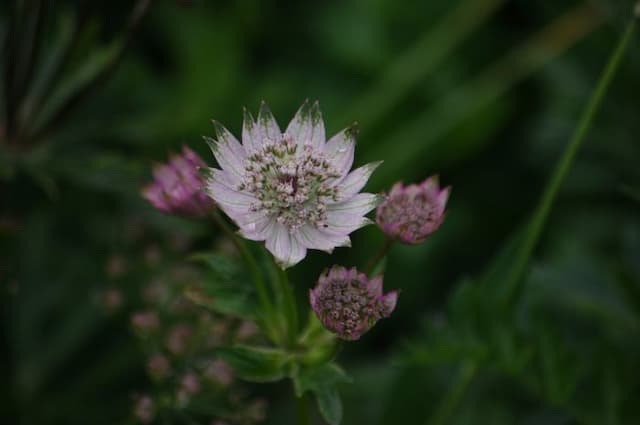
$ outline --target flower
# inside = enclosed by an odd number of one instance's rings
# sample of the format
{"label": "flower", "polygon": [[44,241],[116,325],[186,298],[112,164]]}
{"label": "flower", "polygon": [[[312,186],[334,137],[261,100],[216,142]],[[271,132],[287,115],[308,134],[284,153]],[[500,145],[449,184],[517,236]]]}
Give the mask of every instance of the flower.
{"label": "flower", "polygon": [[139,419],[141,423],[146,424],[150,423],[154,418],[155,414],[155,410],[154,403],[151,397],[147,395],[142,395],[137,398],[135,403],[134,410],[134,416]]}
{"label": "flower", "polygon": [[169,330],[168,335],[166,339],[166,345],[168,350],[173,354],[177,356],[182,355],[186,351],[189,340],[193,334],[193,329],[189,325],[185,324],[179,324],[174,326]]}
{"label": "flower", "polygon": [[444,218],[444,212],[451,188],[440,189],[437,177],[431,177],[418,185],[414,184],[404,187],[402,183],[396,183],[384,201],[377,207],[376,221],[381,230],[390,237],[406,244],[417,244],[422,242],[432,233],[439,228]]}
{"label": "flower", "polygon": [[140,312],[135,312],[131,317],[131,323],[135,330],[143,333],[147,332],[152,331],[158,328],[159,324],[159,320],[157,314],[152,311],[142,311]]}
{"label": "flower", "polygon": [[172,155],[168,163],[156,166],[153,171],[154,181],[143,189],[142,193],[143,197],[159,210],[166,213],[190,217],[201,217],[207,214],[215,205],[211,198],[202,191],[204,181],[199,172],[199,168],[206,167],[205,163],[197,154],[183,145],[182,155]]}
{"label": "flower", "polygon": [[170,369],[170,365],[168,359],[164,355],[160,354],[155,354],[147,361],[147,369],[149,373],[153,378],[157,380],[161,380],[166,377]]}
{"label": "flower", "polygon": [[185,393],[189,395],[193,395],[197,394],[200,390],[200,383],[198,378],[196,374],[192,372],[189,372],[183,376],[181,380],[181,387],[185,392]]}
{"label": "flower", "polygon": [[358,272],[355,268],[347,269],[340,266],[333,266],[330,270],[326,271],[321,275],[315,288],[310,291],[310,302],[313,310],[325,327],[345,340],[357,340],[374,325],[381,318],[388,317],[393,311],[397,302],[397,291],[392,291],[383,295],[382,291],[383,281],[381,275],[370,279],[363,273]]}
{"label": "flower", "polygon": [[380,201],[377,195],[360,192],[380,162],[367,164],[349,173],[353,162],[355,145],[355,131],[353,127],[345,129],[326,141],[324,126],[318,103],[304,103],[283,133],[263,101],[256,121],[245,111],[241,144],[226,128],[214,121],[218,140],[207,140],[221,169],[209,168],[205,190],[238,226],[242,236],[250,240],[263,241],[281,267],[286,268],[296,264],[305,257],[307,249],[323,250],[330,253],[335,247],[350,246],[349,234],[372,222],[365,217]]}
{"label": "flower", "polygon": [[215,383],[219,384],[223,386],[227,386],[231,384],[234,378],[233,370],[230,365],[223,360],[219,359],[215,359],[206,367],[204,373],[206,377]]}

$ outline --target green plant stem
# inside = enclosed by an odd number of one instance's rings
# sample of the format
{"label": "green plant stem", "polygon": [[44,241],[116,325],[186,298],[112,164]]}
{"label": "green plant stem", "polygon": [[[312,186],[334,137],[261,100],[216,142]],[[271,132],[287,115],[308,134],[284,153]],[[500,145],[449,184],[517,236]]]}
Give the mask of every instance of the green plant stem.
{"label": "green plant stem", "polygon": [[284,306],[284,313],[286,318],[287,330],[286,328],[287,343],[290,348],[294,347],[298,331],[298,311],[294,292],[288,278],[287,271],[279,268],[279,276],[280,290],[283,298]]}
{"label": "green plant stem", "polygon": [[383,258],[385,258],[393,244],[394,240],[390,238],[387,238],[384,243],[380,249],[373,258],[369,261],[365,267],[365,274],[369,275],[369,274],[373,272],[376,267]]}
{"label": "green plant stem", "polygon": [[426,425],[442,425],[446,423],[458,406],[465,394],[468,388],[476,374],[477,370],[477,364],[473,361],[468,361],[462,365],[456,380],[452,385],[433,415],[427,420]]}
{"label": "green plant stem", "polygon": [[613,52],[587,105],[584,110],[576,128],[561,159],[558,163],[535,211],[528,227],[523,241],[520,245],[511,268],[506,279],[504,303],[506,307],[512,305],[520,293],[521,283],[532,253],[538,241],[562,182],[567,174],[579,148],[583,142],[611,82],[620,64],[622,58],[634,33],[637,19],[634,18],[620,39],[616,48]]}
{"label": "green plant stem", "polygon": [[[464,152],[477,152],[480,146],[460,146],[447,135],[476,114],[480,113],[516,85],[566,50],[602,24],[603,19],[591,5],[584,3],[572,9],[543,28],[483,70],[478,71],[475,77],[463,83],[407,122],[389,136],[373,139],[364,155],[365,162],[385,157],[385,166],[371,177],[369,184],[372,187],[380,186],[386,181],[393,178],[421,157],[421,166],[428,168],[442,165],[442,161],[459,161],[464,159]],[[395,146],[402,146],[402,149],[391,149],[388,141],[392,141]],[[446,142],[449,153],[445,155],[443,146]],[[424,151],[430,153],[428,157],[423,156]]]}
{"label": "green plant stem", "polygon": [[[264,313],[270,318],[272,317],[273,310],[271,302],[268,295],[264,280],[257,263],[254,257],[251,253],[246,245],[229,226],[220,214],[218,210],[214,210],[211,214],[214,220],[217,224],[229,238],[240,253],[245,261],[253,278],[260,304]],[[265,324],[269,327],[271,326],[270,322],[268,319]]]}
{"label": "green plant stem", "polygon": [[311,422],[309,413],[308,398],[306,394],[301,395],[300,397],[296,397],[296,409],[297,425],[311,425]]}

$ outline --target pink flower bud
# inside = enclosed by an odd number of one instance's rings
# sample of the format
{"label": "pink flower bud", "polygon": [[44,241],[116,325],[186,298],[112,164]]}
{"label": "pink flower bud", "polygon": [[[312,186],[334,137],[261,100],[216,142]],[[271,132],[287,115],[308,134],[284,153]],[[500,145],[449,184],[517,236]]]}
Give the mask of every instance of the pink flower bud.
{"label": "pink flower bud", "polygon": [[206,368],[204,372],[205,376],[212,381],[223,386],[227,386],[230,385],[234,378],[233,370],[226,362],[220,359],[216,359],[209,364]]}
{"label": "pink flower bud", "polygon": [[395,308],[397,300],[397,291],[392,291],[386,294],[382,294],[382,277],[377,277],[370,279],[363,273],[358,272],[355,268],[349,269],[339,266],[335,266],[321,275],[315,288],[310,291],[310,301],[313,310],[325,327],[341,338],[347,340],[357,340],[374,325],[381,318],[388,317]]}
{"label": "pink flower bud", "polygon": [[131,320],[132,325],[136,331],[143,332],[147,332],[152,331],[158,328],[159,324],[159,320],[157,314],[151,311],[146,311],[142,312],[137,312],[132,315]]}
{"label": "pink flower bud", "polygon": [[444,218],[444,212],[449,195],[450,187],[440,190],[437,177],[430,177],[418,186],[414,184],[404,187],[402,183],[395,184],[383,203],[379,205],[377,209],[376,220],[378,225],[387,236],[406,244],[417,244],[422,242],[432,233],[439,228]]}
{"label": "pink flower bud", "polygon": [[198,378],[193,372],[189,372],[183,376],[181,380],[181,387],[185,392],[186,394],[190,395],[194,395],[200,392],[200,383]]}
{"label": "pink flower bud", "polygon": [[215,205],[212,199],[205,194],[202,189],[204,182],[198,169],[206,166],[203,160],[194,152],[185,146],[181,155],[172,155],[168,163],[156,166],[153,171],[154,181],[143,189],[142,194],[154,207],[165,213],[189,217],[201,217],[207,214]]}
{"label": "pink flower bud", "polygon": [[159,354],[154,354],[149,360],[147,364],[147,368],[149,373],[153,378],[157,380],[161,380],[166,377],[169,371],[170,367],[169,362],[165,355]]}
{"label": "pink flower bud", "polygon": [[154,403],[150,396],[146,395],[143,395],[137,398],[134,408],[134,416],[138,419],[144,424],[151,423],[155,415],[155,410]]}
{"label": "pink flower bud", "polygon": [[180,324],[171,328],[167,337],[166,344],[169,351],[175,355],[180,355],[184,353],[187,348],[189,338],[190,338],[193,332],[190,326],[184,324]]}

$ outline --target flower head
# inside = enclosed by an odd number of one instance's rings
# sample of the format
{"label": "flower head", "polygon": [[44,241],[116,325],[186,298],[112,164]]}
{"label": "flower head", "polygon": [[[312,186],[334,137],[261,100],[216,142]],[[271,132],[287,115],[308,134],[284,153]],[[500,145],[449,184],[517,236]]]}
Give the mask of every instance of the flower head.
{"label": "flower head", "polygon": [[142,311],[136,312],[131,316],[131,323],[134,329],[139,332],[143,333],[148,332],[155,330],[159,327],[159,321],[158,317],[156,313],[152,311]]}
{"label": "flower head", "polygon": [[200,217],[206,215],[215,205],[211,198],[202,191],[204,181],[198,170],[206,165],[202,159],[194,152],[185,146],[181,155],[172,155],[168,163],[156,166],[153,171],[154,181],[143,189],[142,194],[153,206],[162,212],[189,217]]}
{"label": "flower head", "polygon": [[419,185],[413,184],[405,187],[402,183],[396,183],[386,198],[377,208],[376,222],[386,235],[407,244],[417,244],[422,242],[441,225],[444,218],[444,212],[451,188],[440,189],[437,177],[430,177]]}
{"label": "flower head", "polygon": [[345,340],[357,340],[375,324],[379,319],[387,317],[393,312],[397,301],[397,291],[392,291],[386,294],[382,293],[383,278],[379,276],[370,279],[363,273],[358,272],[355,268],[348,269],[339,266],[335,266],[321,275],[315,288],[310,291],[310,301],[312,308],[325,327]]}
{"label": "flower head", "polygon": [[245,112],[241,143],[227,130],[216,122],[217,139],[208,141],[221,169],[210,168],[205,190],[239,227],[241,235],[248,239],[266,242],[266,247],[283,268],[295,265],[305,257],[307,249],[316,249],[331,252],[335,247],[350,246],[349,234],[371,222],[364,216],[379,204],[379,196],[360,192],[379,163],[369,163],[349,173],[354,159],[355,133],[353,128],[346,129],[326,141],[323,121],[317,102],[311,105],[305,102],[283,133],[267,107],[263,102],[256,122],[249,113]]}
{"label": "flower head", "polygon": [[155,413],[155,408],[153,400],[150,396],[146,395],[142,395],[136,398],[134,409],[134,415],[141,423],[146,424],[150,423],[154,419]]}

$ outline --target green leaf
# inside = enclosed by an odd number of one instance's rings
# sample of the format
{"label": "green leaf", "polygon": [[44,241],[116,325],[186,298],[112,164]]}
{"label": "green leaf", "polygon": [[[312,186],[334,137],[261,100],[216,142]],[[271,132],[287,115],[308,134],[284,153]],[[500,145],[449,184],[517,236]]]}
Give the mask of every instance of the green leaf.
{"label": "green leaf", "polygon": [[296,394],[299,398],[306,391],[316,392],[322,389],[335,386],[340,383],[350,383],[352,380],[338,365],[332,362],[317,365],[302,367],[294,377],[294,386]]}
{"label": "green leaf", "polygon": [[191,256],[191,259],[204,263],[209,271],[208,275],[201,285],[188,288],[185,295],[195,303],[219,313],[252,320],[256,319],[257,304],[253,294],[253,289],[246,277],[242,275],[240,268],[235,260],[219,254],[209,253],[200,253]]}
{"label": "green leaf", "polygon": [[291,366],[291,358],[289,354],[282,350],[273,348],[252,346],[239,345],[232,347],[219,349],[217,352],[221,358],[228,362],[239,376],[243,379],[254,382],[271,382],[280,380],[287,376]]}
{"label": "green leaf", "polygon": [[330,362],[322,364],[304,367],[300,368],[293,377],[295,393],[299,398],[307,391],[313,392],[316,398],[319,410],[326,421],[332,425],[336,425],[341,422],[342,414],[342,405],[339,393],[337,389],[337,384],[352,381],[350,377],[335,363]]}
{"label": "green leaf", "polygon": [[338,425],[341,421],[343,412],[342,409],[342,405],[339,393],[335,387],[331,387],[323,390],[317,391],[315,393],[319,409],[324,419],[331,425]]}

